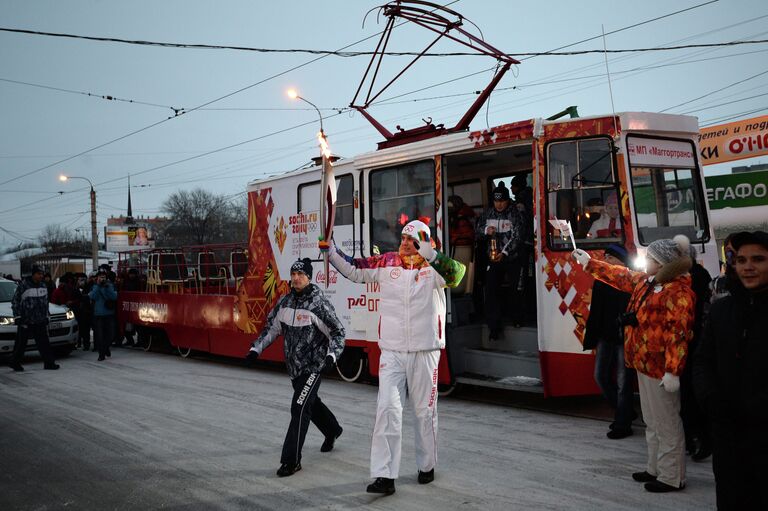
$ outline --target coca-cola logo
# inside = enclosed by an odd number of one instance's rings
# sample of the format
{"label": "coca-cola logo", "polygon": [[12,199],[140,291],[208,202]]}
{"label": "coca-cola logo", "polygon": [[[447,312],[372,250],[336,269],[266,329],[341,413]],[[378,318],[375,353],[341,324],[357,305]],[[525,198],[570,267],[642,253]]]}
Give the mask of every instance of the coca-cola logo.
{"label": "coca-cola logo", "polygon": [[[333,270],[329,270],[329,284],[337,284],[338,272]],[[316,283],[321,284],[325,284],[326,280],[325,273],[319,271],[316,275]]]}
{"label": "coca-cola logo", "polygon": [[390,273],[390,277],[393,279],[396,279],[400,277],[402,272],[401,268],[393,268]]}

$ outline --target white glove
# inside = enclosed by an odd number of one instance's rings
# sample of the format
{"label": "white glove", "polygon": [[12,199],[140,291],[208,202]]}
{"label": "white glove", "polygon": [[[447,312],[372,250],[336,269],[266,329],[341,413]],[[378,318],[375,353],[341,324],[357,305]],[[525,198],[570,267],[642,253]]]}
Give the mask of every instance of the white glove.
{"label": "white glove", "polygon": [[679,377],[667,372],[663,377],[660,385],[668,392],[673,393],[679,391],[680,385]]}
{"label": "white glove", "polygon": [[431,246],[431,241],[428,237],[425,241],[420,241],[414,238],[414,245],[419,253],[426,261],[430,263],[434,261],[436,257],[436,253],[435,249]]}
{"label": "white glove", "polygon": [[572,257],[579,263],[584,267],[586,267],[591,259],[591,257],[588,253],[581,249],[575,249],[572,253]]}

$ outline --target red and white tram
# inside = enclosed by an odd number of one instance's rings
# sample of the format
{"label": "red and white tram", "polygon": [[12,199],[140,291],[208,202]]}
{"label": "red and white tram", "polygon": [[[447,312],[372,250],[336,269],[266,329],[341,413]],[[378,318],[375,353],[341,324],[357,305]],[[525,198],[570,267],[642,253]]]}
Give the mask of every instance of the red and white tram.
{"label": "red and white tram", "polygon": [[[547,221],[556,218],[571,221],[577,245],[600,258],[606,245],[620,242],[640,262],[650,241],[684,233],[699,250],[701,263],[713,274],[718,270],[717,250],[709,218],[697,145],[698,129],[696,117],[630,112],[612,115],[558,120],[531,119],[473,132],[451,133],[367,153],[333,164],[338,189],[334,236],[337,246],[356,258],[397,249],[401,225],[416,217],[427,217],[439,248],[468,265],[464,283],[448,292],[447,344],[440,363],[439,382],[447,387],[459,383],[541,392],[548,397],[598,393],[593,377],[594,356],[581,348],[593,280],[574,266],[571,243]],[[131,322],[142,335],[164,336],[185,355],[194,350],[242,358],[278,298],[287,291],[290,265],[298,257],[315,258],[315,282],[325,288],[325,277],[318,249],[320,168],[316,166],[248,184],[249,232],[247,246],[202,247],[128,255],[119,267],[141,266],[151,284],[146,292],[122,292],[118,309],[121,326]],[[527,281],[505,284],[527,286],[527,303],[509,304],[528,308],[531,320],[520,328],[506,327],[503,340],[490,341],[482,312],[483,253],[472,239],[452,237],[448,198],[456,195],[477,212],[491,205],[491,191],[496,183],[524,175],[534,197],[533,253]],[[347,346],[338,369],[345,379],[354,380],[367,373],[378,374],[378,289],[375,285],[351,283],[331,269],[326,292],[346,326]],[[282,361],[282,342],[276,342],[263,354],[264,359]],[[609,229],[592,228],[607,219],[614,199],[619,209]]]}

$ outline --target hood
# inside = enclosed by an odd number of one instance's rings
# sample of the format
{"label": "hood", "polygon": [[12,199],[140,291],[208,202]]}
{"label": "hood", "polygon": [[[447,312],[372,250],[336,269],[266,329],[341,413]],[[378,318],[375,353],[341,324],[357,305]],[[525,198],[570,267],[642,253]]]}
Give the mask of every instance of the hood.
{"label": "hood", "polygon": [[662,284],[672,281],[677,277],[686,273],[692,268],[692,259],[686,255],[663,265],[659,270],[655,277],[655,281]]}

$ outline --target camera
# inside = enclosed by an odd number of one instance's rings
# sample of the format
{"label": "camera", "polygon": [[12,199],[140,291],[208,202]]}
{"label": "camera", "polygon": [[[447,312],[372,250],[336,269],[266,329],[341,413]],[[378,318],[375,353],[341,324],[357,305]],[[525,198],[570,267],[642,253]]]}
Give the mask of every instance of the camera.
{"label": "camera", "polygon": [[620,327],[624,327],[629,326],[636,327],[639,325],[636,313],[635,311],[628,311],[618,315],[617,322]]}

